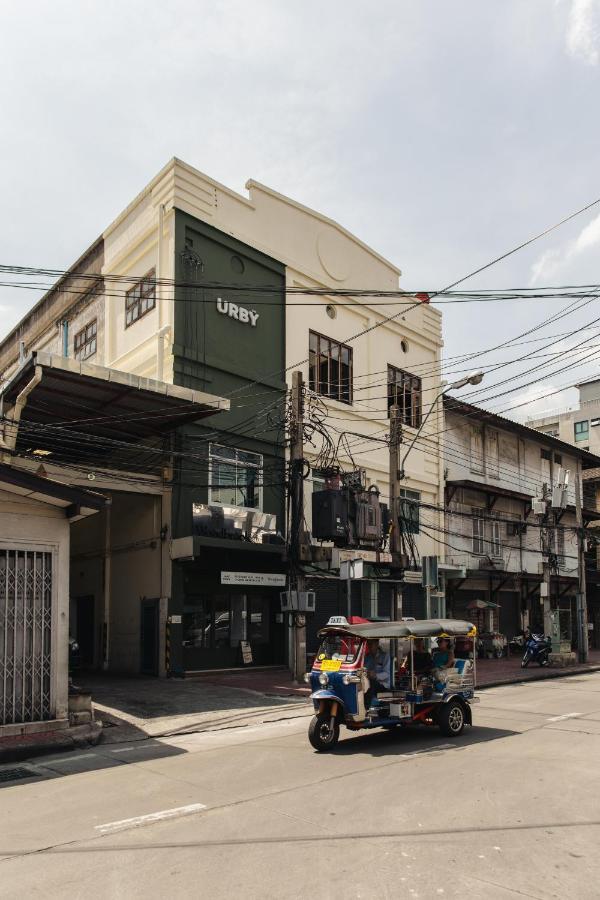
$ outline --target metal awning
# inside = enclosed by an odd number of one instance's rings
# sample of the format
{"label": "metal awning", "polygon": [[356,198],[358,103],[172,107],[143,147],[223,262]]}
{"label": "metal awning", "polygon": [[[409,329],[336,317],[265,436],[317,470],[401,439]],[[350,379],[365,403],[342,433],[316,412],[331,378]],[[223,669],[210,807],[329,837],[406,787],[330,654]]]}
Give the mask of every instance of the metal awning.
{"label": "metal awning", "polygon": [[11,465],[0,464],[0,490],[63,509],[68,520],[72,522],[98,512],[110,503],[110,499],[99,493],[73,487],[64,483],[28,472]]}
{"label": "metal awning", "polygon": [[[11,414],[21,393],[27,388],[25,404],[20,412],[17,450],[32,448],[52,451],[72,435],[71,446],[76,444],[78,454],[85,455],[86,441],[92,443],[94,455],[99,452],[99,444],[96,440],[135,443],[163,434],[185,423],[198,420],[229,409],[229,401],[209,394],[109,368],[37,351],[30,355],[24,364],[0,390],[5,420],[5,435],[11,432]],[[112,448],[104,443],[106,452],[112,452]]]}

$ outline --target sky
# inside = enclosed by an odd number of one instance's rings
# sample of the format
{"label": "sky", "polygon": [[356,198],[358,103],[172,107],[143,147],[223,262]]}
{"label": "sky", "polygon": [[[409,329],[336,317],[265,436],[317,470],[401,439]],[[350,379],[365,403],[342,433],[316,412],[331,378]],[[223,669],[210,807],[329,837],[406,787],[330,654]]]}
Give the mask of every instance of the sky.
{"label": "sky", "polygon": [[[0,14],[0,134],[1,172],[0,263],[61,269],[68,267],[169,159],[175,155],[237,191],[251,177],[333,218],[400,267],[404,289],[436,291],[600,197],[600,0],[382,0],[368,4],[354,0],[177,0],[164,4],[126,0],[33,2],[1,5]],[[596,374],[593,348],[600,345],[600,321],[594,329],[559,338],[545,353],[566,351],[587,338],[592,359],[576,367],[568,355],[530,378],[531,354],[551,340],[505,348],[482,358],[482,365],[517,360],[487,377],[479,390],[461,395],[519,418],[576,402],[576,391],[554,391]],[[600,205],[464,284],[472,289],[600,284]],[[473,354],[509,340],[560,312],[567,300],[516,300],[491,303],[443,305],[445,355]],[[0,338],[38,297],[31,292],[0,286]],[[593,300],[584,308],[534,333],[535,338],[571,332],[600,316],[600,300]],[[512,394],[495,399],[494,383],[515,375]]]}

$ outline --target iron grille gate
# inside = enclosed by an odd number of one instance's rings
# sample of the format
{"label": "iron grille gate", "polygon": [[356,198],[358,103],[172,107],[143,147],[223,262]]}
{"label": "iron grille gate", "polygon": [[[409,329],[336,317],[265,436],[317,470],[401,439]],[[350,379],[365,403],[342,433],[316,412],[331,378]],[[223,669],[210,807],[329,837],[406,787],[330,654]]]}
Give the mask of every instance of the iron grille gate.
{"label": "iron grille gate", "polygon": [[51,697],[52,570],[52,552],[0,548],[0,725],[43,720],[52,718]]}

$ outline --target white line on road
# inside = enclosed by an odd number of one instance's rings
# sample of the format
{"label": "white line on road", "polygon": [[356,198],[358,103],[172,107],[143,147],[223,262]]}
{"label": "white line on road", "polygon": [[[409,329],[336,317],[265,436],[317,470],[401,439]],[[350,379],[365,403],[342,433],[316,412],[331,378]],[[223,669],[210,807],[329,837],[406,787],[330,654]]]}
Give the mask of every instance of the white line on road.
{"label": "white line on road", "polygon": [[581,716],[583,714],[576,712],[561,715],[553,717],[547,719],[548,722],[557,722]]}
{"label": "white line on road", "polygon": [[206,808],[204,804],[197,803],[185,806],[159,811],[157,812],[95,826],[95,830],[103,834],[113,833],[122,830],[173,818],[190,815]]}
{"label": "white line on road", "polygon": [[83,759],[97,757],[98,753],[91,752],[85,753],[71,754],[67,756],[62,757],[53,759],[48,759],[46,762],[49,767],[56,764],[63,763],[71,763]]}
{"label": "white line on road", "polygon": [[109,748],[111,753],[120,753],[131,752],[136,750],[140,748],[137,746],[131,746],[129,747],[113,748]]}

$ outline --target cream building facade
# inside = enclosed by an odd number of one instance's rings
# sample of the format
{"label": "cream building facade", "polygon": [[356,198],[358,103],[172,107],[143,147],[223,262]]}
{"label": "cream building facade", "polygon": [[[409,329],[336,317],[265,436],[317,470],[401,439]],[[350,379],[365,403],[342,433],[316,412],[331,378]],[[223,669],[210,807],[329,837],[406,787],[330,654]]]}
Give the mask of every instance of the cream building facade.
{"label": "cream building facade", "polygon": [[[231,274],[206,288],[218,288],[217,313],[235,306],[235,315],[226,319],[239,359],[219,362],[220,347],[212,347],[212,366],[237,376],[252,369],[247,396],[254,390],[254,404],[280,386],[282,368],[289,387],[295,370],[301,370],[308,392],[325,411],[324,425],[337,448],[338,461],[343,469],[364,468],[367,486],[376,485],[385,503],[389,496],[389,405],[397,401],[402,408],[404,446],[411,442],[422,419],[440,393],[441,314],[422,297],[377,295],[399,291],[401,270],[336,222],[250,179],[243,196],[177,159],[171,160],[0,345],[0,380],[10,378],[23,354],[38,350],[71,357],[144,378],[196,387],[196,382],[181,381],[184,372],[206,370],[197,346],[191,355],[177,310],[189,261],[202,273],[205,262],[197,252],[196,233],[239,249],[231,258]],[[420,438],[406,460],[402,490],[408,498],[440,508],[428,511],[427,522],[414,536],[419,553],[443,557],[443,408],[437,402]],[[269,291],[255,298],[256,323],[236,312],[243,303],[232,289],[246,281],[252,256],[268,269],[269,259],[284,272],[285,312],[281,330],[272,325],[273,307],[269,305]],[[262,329],[272,328],[275,342],[282,334],[284,367],[265,357],[258,338]],[[214,316],[215,291],[208,292],[211,320],[204,341],[229,342],[223,330],[225,316]],[[173,619],[183,618],[184,644],[199,640],[191,605]],[[310,529],[310,494],[320,484],[318,470],[306,480],[306,521]],[[253,434],[247,425],[246,437],[263,441],[264,416],[259,413]],[[199,388],[228,398],[224,383],[201,382]],[[319,457],[319,444],[305,446],[305,456],[314,463]],[[310,366],[311,348],[321,356],[318,374]],[[166,574],[160,596],[167,618]],[[185,641],[186,614],[194,637]],[[216,634],[217,609],[210,614]],[[136,632],[137,619],[126,626]],[[195,354],[193,366],[184,361]]]}
{"label": "cream building facade", "polygon": [[[285,365],[289,383],[294,369],[302,370],[306,385],[310,383],[308,362],[310,331],[352,348],[352,403],[324,398],[333,439],[344,430],[381,438],[388,432],[388,366],[421,378],[423,416],[440,391],[439,367],[442,342],[440,312],[428,304],[396,297],[387,304],[376,293],[399,290],[400,269],[332,220],[252,180],[246,182],[247,196],[238,194],[178,159],[172,159],[103,233],[100,240],[81,259],[91,261],[91,272],[100,276],[96,290],[91,275],[86,283],[90,293],[72,310],[77,294],[65,292],[62,307],[40,322],[26,320],[0,345],[0,373],[7,377],[18,363],[18,341],[24,338],[27,351],[39,349],[62,354],[64,341],[63,320],[69,317],[68,340],[73,355],[73,338],[91,321],[96,321],[95,363],[159,380],[173,381],[173,354],[175,255],[175,210],[180,210],[252,246],[285,264],[287,289],[332,290],[332,295],[287,295]],[[441,505],[443,493],[441,455],[442,405],[431,417],[422,438],[407,459],[404,488],[417,493],[429,503]],[[384,501],[389,494],[388,453],[384,444],[350,436],[353,460],[367,470],[367,482],[379,486]],[[154,269],[157,281],[155,308],[130,328],[125,326],[124,290],[121,278],[133,283]],[[420,534],[420,553],[443,553],[435,537]],[[373,291],[374,297],[335,296],[339,290]],[[416,429],[404,423],[404,441],[408,445]],[[349,456],[342,452],[344,465],[352,466]]]}

